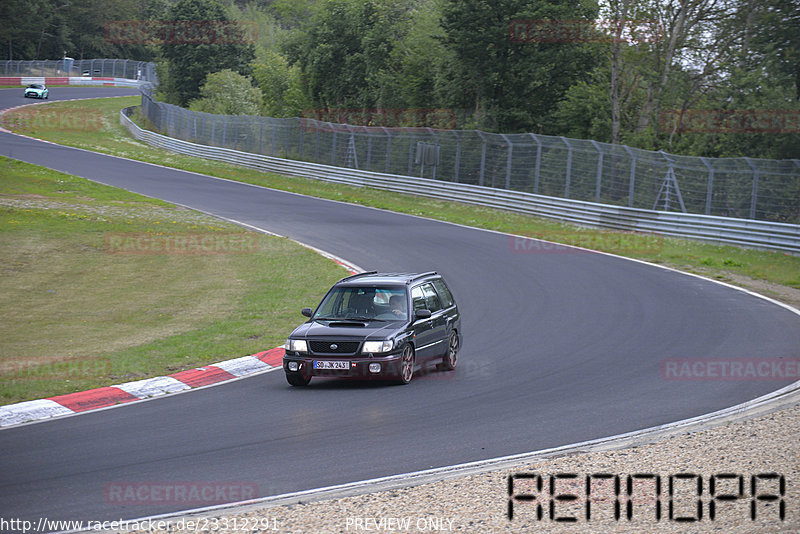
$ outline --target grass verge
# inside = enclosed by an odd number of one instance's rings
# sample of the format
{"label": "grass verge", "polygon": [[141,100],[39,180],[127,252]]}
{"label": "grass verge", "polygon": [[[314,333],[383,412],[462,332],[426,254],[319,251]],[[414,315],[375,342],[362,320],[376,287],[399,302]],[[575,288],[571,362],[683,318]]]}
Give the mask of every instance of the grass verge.
{"label": "grass verge", "polygon": [[289,240],[256,233],[193,211],[23,162],[0,158],[0,308],[4,321],[0,321],[0,405],[161,375],[269,349],[282,343],[287,333],[302,320],[298,310],[318,301],[331,284],[346,273],[334,263]]}

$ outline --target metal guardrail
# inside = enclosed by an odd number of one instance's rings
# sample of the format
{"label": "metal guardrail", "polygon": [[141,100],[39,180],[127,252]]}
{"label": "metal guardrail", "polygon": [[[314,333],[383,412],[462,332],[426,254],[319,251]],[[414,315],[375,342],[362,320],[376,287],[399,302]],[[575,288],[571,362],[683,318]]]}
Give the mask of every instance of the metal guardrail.
{"label": "metal guardrail", "polygon": [[[405,116],[398,110],[352,112],[325,118],[376,124],[365,126],[327,122],[309,117],[277,118],[258,116],[210,114],[186,109],[142,95],[142,113],[159,133],[194,143],[271,156],[378,173],[436,179],[443,181],[519,191],[540,195],[647,210],[671,211],[795,224],[800,223],[800,160],[777,160],[743,157],[711,158],[680,155],[588,140],[531,133],[502,134],[473,130],[453,130],[455,118],[436,127],[403,127],[399,124],[421,124],[437,115],[415,115],[410,108]],[[303,113],[313,115],[313,109]]]}
{"label": "metal guardrail", "polygon": [[800,255],[800,225],[675,212],[655,211],[537,195],[531,193],[429,179],[372,172],[279,158],[218,147],[202,145],[165,136],[139,127],[128,116],[134,108],[124,108],[120,114],[120,121],[134,137],[151,145],[177,153],[230,163],[253,169],[338,183],[384,190],[519,212],[587,226],[648,233],[701,240],[709,242],[789,252]]}

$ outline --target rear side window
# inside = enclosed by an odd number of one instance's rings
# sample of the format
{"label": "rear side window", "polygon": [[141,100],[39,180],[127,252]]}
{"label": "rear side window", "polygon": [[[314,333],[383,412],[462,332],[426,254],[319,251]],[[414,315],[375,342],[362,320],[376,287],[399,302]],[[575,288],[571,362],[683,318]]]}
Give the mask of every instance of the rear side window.
{"label": "rear side window", "polygon": [[431,283],[426,283],[421,286],[424,294],[427,308],[432,312],[438,311],[442,308],[440,302],[439,298]]}
{"label": "rear side window", "polygon": [[426,309],[426,303],[424,294],[420,285],[412,288],[411,293],[412,301],[414,310]]}
{"label": "rear side window", "polygon": [[444,308],[448,308],[454,304],[454,301],[452,295],[446,285],[442,279],[437,279],[432,282],[438,293]]}

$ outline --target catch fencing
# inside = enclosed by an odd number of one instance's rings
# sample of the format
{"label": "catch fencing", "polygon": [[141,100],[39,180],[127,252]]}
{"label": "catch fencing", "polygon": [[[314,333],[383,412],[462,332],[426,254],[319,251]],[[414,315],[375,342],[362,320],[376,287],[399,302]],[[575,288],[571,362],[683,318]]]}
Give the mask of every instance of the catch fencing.
{"label": "catch fencing", "polygon": [[726,243],[800,254],[800,225],[713,216],[645,210],[537,195],[526,192],[406,176],[402,176],[291,160],[225,148],[198,144],[159,134],[139,127],[128,117],[135,108],[125,108],[120,115],[120,121],[134,137],[151,145],[178,153],[221,161],[259,170],[363,187],[367,187],[507,210],[562,220],[582,225],[697,239],[717,243]]}
{"label": "catch fencing", "polygon": [[[535,134],[496,134],[473,130],[452,130],[423,127],[356,126],[323,121],[312,118],[273,118],[254,116],[225,116],[192,111],[157,101],[148,94],[142,94],[142,112],[156,130],[168,136],[204,145],[229,148],[239,151],[387,174],[410,176],[646,210],[668,211],[800,224],[800,160],[772,160],[749,158],[708,158],[683,156],[591,141]],[[445,117],[449,114],[443,110],[408,111],[407,116]]]}
{"label": "catch fencing", "polygon": [[59,60],[23,61],[0,61],[0,76],[7,77],[93,77],[122,78],[132,80],[146,81],[157,85],[155,64],[151,62],[146,62],[123,59],[98,59],[76,60],[69,58],[64,58]]}

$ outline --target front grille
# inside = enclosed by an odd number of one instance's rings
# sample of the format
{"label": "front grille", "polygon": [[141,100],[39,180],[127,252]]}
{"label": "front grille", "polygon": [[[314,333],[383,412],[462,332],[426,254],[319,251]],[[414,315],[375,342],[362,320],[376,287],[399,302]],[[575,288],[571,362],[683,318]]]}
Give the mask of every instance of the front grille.
{"label": "front grille", "polygon": [[[311,352],[319,354],[355,354],[359,348],[360,342],[356,341],[325,341],[316,340],[308,342]],[[333,344],[337,348],[331,348]]]}

